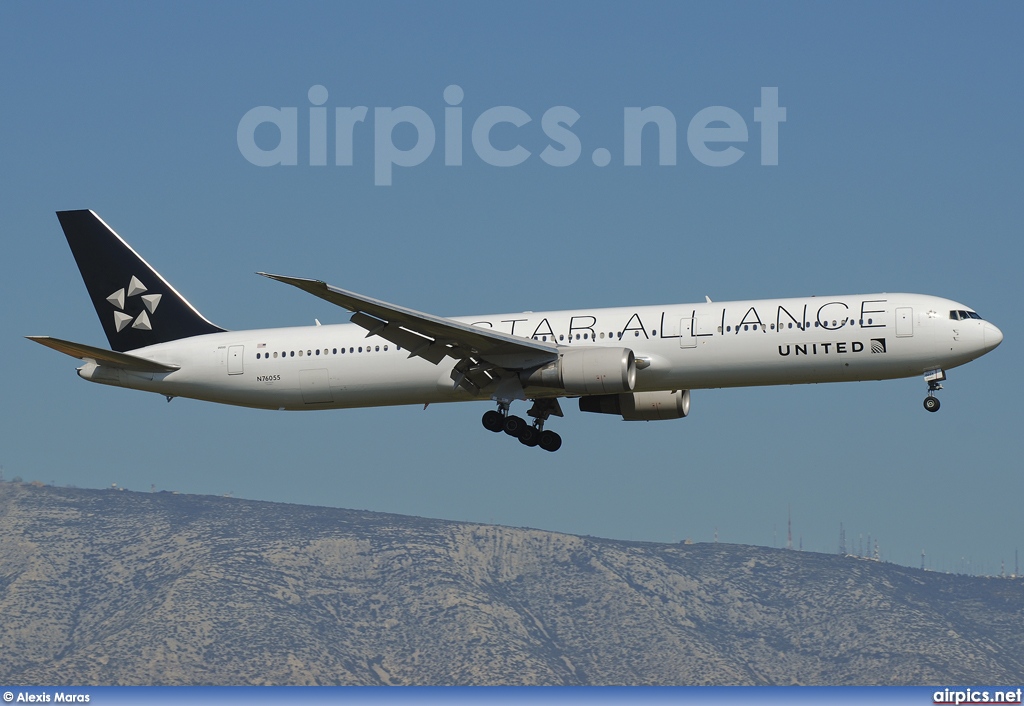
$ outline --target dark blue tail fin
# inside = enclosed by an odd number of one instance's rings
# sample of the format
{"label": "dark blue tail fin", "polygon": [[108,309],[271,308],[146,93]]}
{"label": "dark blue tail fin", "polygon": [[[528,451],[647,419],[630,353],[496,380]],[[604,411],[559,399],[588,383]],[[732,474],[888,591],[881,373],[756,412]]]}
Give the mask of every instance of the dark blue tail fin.
{"label": "dark blue tail fin", "polygon": [[111,347],[115,351],[123,352],[192,336],[224,331],[206,319],[123,240],[91,210],[56,212]]}

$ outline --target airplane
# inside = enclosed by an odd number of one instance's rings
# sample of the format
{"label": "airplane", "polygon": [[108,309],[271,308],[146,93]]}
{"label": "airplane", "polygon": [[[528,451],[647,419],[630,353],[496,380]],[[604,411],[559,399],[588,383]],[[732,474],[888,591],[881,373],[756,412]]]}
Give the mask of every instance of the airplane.
{"label": "airplane", "polygon": [[[544,426],[551,416],[563,417],[559,399],[577,398],[580,411],[617,415],[628,421],[678,419],[689,415],[691,389],[875,380],[922,376],[928,387],[924,407],[937,412],[945,371],[978,358],[1001,344],[1003,333],[965,305],[937,296],[895,293],[773,299],[648,306],[442,317],[371,298],[316,280],[261,272],[257,274],[298,288],[351,312],[348,324],[228,331],[210,322],[90,209],[56,213],[104,330],[110,349],[40,335],[29,339],[83,361],[77,375],[92,382],[186,398],[271,410],[311,410],[489,400],[497,405],[482,416],[483,427],[517,438],[522,444],[554,452],[563,444],[560,436]],[[529,400],[529,422],[510,412],[512,403]]]}

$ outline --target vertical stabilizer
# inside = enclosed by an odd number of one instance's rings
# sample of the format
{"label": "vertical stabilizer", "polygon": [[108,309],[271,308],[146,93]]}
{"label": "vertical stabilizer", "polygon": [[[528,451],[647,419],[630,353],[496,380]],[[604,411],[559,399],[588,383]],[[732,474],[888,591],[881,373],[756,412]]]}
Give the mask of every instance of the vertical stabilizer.
{"label": "vertical stabilizer", "polygon": [[119,236],[90,209],[56,212],[111,347],[115,351],[124,352],[155,344],[223,330],[206,319]]}

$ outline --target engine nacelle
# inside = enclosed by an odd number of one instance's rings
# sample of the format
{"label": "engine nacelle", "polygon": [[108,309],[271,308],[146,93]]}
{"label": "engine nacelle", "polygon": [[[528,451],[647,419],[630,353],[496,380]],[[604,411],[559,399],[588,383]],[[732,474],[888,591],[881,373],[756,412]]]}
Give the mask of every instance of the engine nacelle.
{"label": "engine nacelle", "polygon": [[690,404],[690,395],[689,390],[643,392],[608,395],[594,395],[579,398],[580,411],[610,414],[617,414],[627,421],[643,421],[684,418],[688,415]]}
{"label": "engine nacelle", "polygon": [[603,395],[611,393],[629,392],[634,388],[636,380],[636,363],[634,354],[630,349],[617,348],[593,347],[562,351],[557,360],[534,371],[521,379],[523,386],[531,385],[564,389],[569,394],[594,395]]}

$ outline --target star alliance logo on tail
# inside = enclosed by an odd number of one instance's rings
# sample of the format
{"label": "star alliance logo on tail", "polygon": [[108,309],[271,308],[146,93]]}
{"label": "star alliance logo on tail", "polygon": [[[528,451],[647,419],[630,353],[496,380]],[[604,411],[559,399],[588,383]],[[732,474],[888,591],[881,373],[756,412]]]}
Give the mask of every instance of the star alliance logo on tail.
{"label": "star alliance logo on tail", "polygon": [[871,339],[871,353],[874,354],[886,353],[886,341],[883,337],[878,339]]}
{"label": "star alliance logo on tail", "polygon": [[[128,287],[117,290],[105,299],[115,307],[114,318],[116,331],[120,332],[131,323],[131,327],[138,330],[151,331],[152,325],[149,316],[155,312],[162,298],[162,294],[145,294],[148,290],[137,277],[132,276]],[[126,313],[125,308],[130,299],[139,295],[144,307],[137,315]]]}

